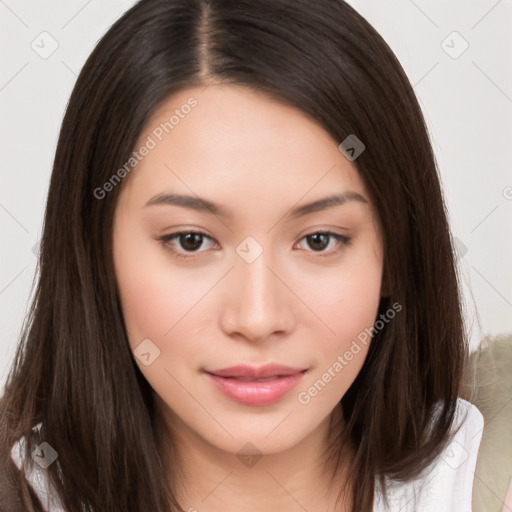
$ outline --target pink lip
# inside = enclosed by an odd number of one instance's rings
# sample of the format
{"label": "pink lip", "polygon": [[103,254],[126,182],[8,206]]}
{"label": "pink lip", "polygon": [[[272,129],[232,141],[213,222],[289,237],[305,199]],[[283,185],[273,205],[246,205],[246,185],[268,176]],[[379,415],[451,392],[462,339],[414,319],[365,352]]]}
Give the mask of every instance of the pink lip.
{"label": "pink lip", "polygon": [[[237,366],[218,370],[206,371],[206,373],[214,385],[229,398],[239,403],[246,405],[260,406],[269,405],[277,401],[297,385],[305,373],[306,369],[294,368],[272,364],[258,368],[247,366]],[[272,379],[271,380],[260,381],[256,379]]]}

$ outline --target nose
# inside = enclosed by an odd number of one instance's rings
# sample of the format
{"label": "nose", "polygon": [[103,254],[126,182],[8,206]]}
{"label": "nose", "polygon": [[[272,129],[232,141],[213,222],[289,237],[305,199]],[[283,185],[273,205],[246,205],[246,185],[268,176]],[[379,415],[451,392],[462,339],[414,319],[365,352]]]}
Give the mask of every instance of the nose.
{"label": "nose", "polygon": [[236,336],[252,341],[263,341],[276,335],[284,336],[294,328],[295,322],[293,295],[286,278],[266,256],[265,250],[255,261],[248,263],[240,258],[235,262],[235,267],[224,284],[226,288],[221,317],[221,326],[225,333],[231,337]]}

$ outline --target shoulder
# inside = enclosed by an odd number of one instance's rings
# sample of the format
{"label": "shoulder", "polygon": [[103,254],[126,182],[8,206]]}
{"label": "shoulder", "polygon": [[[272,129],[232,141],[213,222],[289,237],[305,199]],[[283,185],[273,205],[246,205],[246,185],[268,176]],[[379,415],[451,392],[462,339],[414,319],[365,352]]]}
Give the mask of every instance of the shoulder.
{"label": "shoulder", "polygon": [[454,510],[461,512],[471,512],[471,504],[474,472],[484,424],[483,416],[476,406],[459,397],[457,404],[456,415],[452,431],[456,431],[451,441],[421,477],[413,481],[405,483],[399,483],[389,480],[387,488],[389,499],[389,507],[385,507],[377,485],[374,504],[374,512],[428,512],[432,511],[441,512],[450,512]]}
{"label": "shoulder", "polygon": [[[56,493],[47,478],[45,471],[49,464],[55,461],[58,454],[46,443],[42,443],[36,449],[32,455],[33,461],[32,467],[28,466],[24,459],[26,438],[20,438],[13,446],[11,450],[11,457],[18,469],[24,473],[26,479],[38,497],[45,512],[65,512],[65,510],[60,502],[56,497]],[[32,430],[38,430],[41,424],[37,424]],[[38,463],[38,456],[40,461]]]}

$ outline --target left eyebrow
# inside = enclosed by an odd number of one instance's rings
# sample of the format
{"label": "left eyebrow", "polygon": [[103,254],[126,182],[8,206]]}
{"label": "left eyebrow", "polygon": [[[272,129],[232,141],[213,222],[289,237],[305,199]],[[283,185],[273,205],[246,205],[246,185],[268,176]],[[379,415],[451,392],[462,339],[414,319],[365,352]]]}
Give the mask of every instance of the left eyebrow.
{"label": "left eyebrow", "polygon": [[334,207],[335,206],[342,205],[352,201],[368,204],[368,201],[363,196],[358,193],[350,191],[344,192],[346,193],[332,195],[312,202],[294,209],[286,215],[287,217],[296,218],[312,213]]}
{"label": "left eyebrow", "polygon": [[[226,218],[233,218],[233,213],[228,211],[222,206],[213,202],[197,196],[192,196],[176,194],[163,193],[155,196],[146,202],[145,206],[158,205],[169,205],[187,208],[205,212]],[[354,201],[368,205],[368,201],[360,194],[352,191],[348,191],[341,194],[337,194],[322,198],[293,209],[285,217],[296,218]]]}

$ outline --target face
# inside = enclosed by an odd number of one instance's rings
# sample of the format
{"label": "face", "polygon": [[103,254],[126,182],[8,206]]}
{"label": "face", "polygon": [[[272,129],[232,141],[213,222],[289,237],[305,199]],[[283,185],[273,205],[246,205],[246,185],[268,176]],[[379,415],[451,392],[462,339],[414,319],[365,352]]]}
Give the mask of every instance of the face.
{"label": "face", "polygon": [[[249,441],[263,453],[277,453],[292,447],[324,425],[360,370],[369,348],[357,336],[374,326],[381,292],[382,243],[369,195],[353,163],[345,158],[327,132],[300,111],[240,86],[210,85],[206,89],[190,88],[173,95],[151,116],[136,146],[140,159],[123,181],[115,212],[113,246],[115,271],[129,340],[137,364],[153,389],[173,428],[233,454]],[[211,372],[242,365],[253,368],[254,374],[227,370],[231,377],[213,376]],[[268,363],[292,368],[288,371],[271,367],[268,373],[256,373]],[[342,196],[336,202],[316,203],[331,196]]]}

